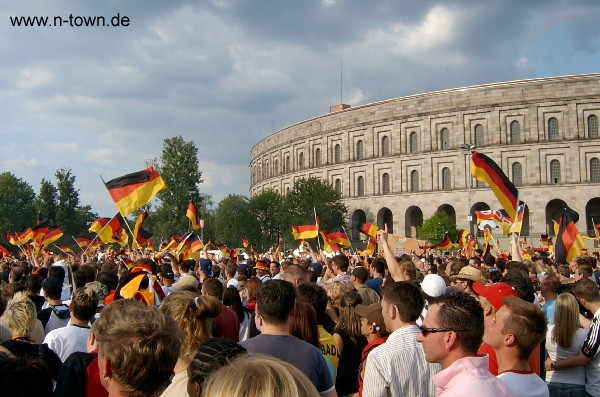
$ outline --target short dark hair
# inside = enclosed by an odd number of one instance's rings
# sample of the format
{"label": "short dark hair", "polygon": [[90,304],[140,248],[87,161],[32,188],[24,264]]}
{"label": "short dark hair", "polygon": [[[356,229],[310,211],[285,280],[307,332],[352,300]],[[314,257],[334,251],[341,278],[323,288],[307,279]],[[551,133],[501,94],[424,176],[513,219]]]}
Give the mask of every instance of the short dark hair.
{"label": "short dark hair", "polygon": [[25,286],[27,290],[28,291],[32,292],[39,293],[41,289],[41,285],[43,280],[39,275],[35,274],[31,274],[26,277],[25,282]]}
{"label": "short dark hair", "polygon": [[382,290],[382,297],[385,301],[398,308],[400,319],[404,322],[413,322],[417,320],[422,312],[425,302],[423,294],[420,288],[413,281],[401,281],[386,285]]}
{"label": "short dark hair", "polygon": [[320,287],[315,284],[309,283],[304,283],[297,286],[297,297],[298,301],[306,302],[312,305],[315,309],[318,317],[325,313],[328,299],[326,291]]}
{"label": "short dark hair", "polygon": [[343,254],[338,254],[340,255],[336,255],[333,259],[333,263],[338,266],[340,270],[344,272],[348,270],[350,262],[348,257],[347,256]]}
{"label": "short dark hair", "polygon": [[118,285],[118,277],[116,273],[109,271],[100,271],[96,276],[96,280],[94,281],[97,281],[106,287],[109,292],[116,289]]}
{"label": "short dark hair", "polygon": [[476,354],[481,344],[484,331],[484,318],[482,306],[474,298],[467,294],[453,289],[451,289],[437,298],[432,299],[429,305],[436,304],[440,305],[439,311],[437,317],[437,321],[440,327],[455,331],[459,337],[459,343],[468,354]]}
{"label": "short dark hair", "polygon": [[582,298],[590,302],[596,302],[600,300],[600,293],[597,284],[592,280],[588,278],[582,278],[573,284],[573,288],[572,290],[574,294],[577,298]]}
{"label": "short dark hair", "polygon": [[509,270],[503,277],[501,281],[506,283],[513,287],[521,299],[533,303],[535,299],[533,283],[531,281],[528,276],[524,275],[521,271],[517,270]]}
{"label": "short dark hair", "polygon": [[502,332],[503,334],[510,333],[514,334],[519,358],[522,359],[527,359],[533,351],[541,342],[545,338],[547,330],[547,321],[545,316],[541,309],[532,303],[528,302],[516,297],[510,296],[503,299],[504,306],[509,311],[509,315],[506,319]]}
{"label": "short dark hair", "polygon": [[352,275],[362,284],[363,284],[368,280],[369,274],[367,270],[365,268],[361,267],[357,267],[352,271]]}
{"label": "short dark hair", "polygon": [[76,290],[73,294],[71,302],[71,308],[73,312],[73,315],[76,319],[84,321],[89,321],[95,315],[98,306],[99,298],[93,289],[89,287],[86,287]]}
{"label": "short dark hair", "polygon": [[48,270],[48,277],[55,277],[59,278],[62,282],[64,282],[65,276],[65,269],[61,266],[50,266]]}
{"label": "short dark hair", "polygon": [[202,291],[209,295],[218,299],[222,301],[223,297],[224,289],[223,283],[219,280],[214,278],[210,278],[205,280],[202,284]]}
{"label": "short dark hair", "polygon": [[267,323],[278,324],[283,324],[287,323],[289,317],[294,307],[296,296],[295,289],[292,283],[284,280],[275,279],[261,284],[257,290],[257,294],[256,305],[260,315]]}
{"label": "short dark hair", "polygon": [[382,259],[376,258],[378,259],[373,260],[371,264],[371,266],[375,271],[375,272],[379,274],[384,275],[385,271],[385,261]]}

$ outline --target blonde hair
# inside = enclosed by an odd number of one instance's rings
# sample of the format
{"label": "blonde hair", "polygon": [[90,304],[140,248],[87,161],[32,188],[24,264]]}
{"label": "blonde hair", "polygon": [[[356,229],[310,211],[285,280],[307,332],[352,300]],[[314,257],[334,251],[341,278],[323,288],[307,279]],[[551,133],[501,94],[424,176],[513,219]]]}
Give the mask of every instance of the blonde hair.
{"label": "blonde hair", "polygon": [[221,302],[216,298],[209,296],[201,296],[189,291],[178,291],[167,296],[160,306],[160,310],[173,318],[176,322],[180,331],[182,339],[182,345],[180,357],[189,358],[196,349],[198,345],[211,337],[211,318],[215,318],[220,314],[222,306]]}
{"label": "blonde hair", "polygon": [[338,333],[342,330],[346,330],[349,337],[355,342],[362,338],[361,325],[361,318],[356,314],[355,309],[356,305],[362,304],[362,298],[356,291],[351,291],[344,294],[341,299],[341,305],[342,309],[337,323],[332,333]]}
{"label": "blonde hair", "polygon": [[8,302],[4,315],[4,317],[8,319],[8,323],[12,336],[29,336],[34,328],[36,319],[37,317],[35,304],[31,300],[24,291],[16,293]]}
{"label": "blonde hair", "polygon": [[206,396],[225,397],[278,397],[282,396],[291,397],[320,397],[319,393],[307,376],[294,366],[277,358],[258,354],[249,353],[241,356],[211,375],[204,384],[202,394]]}
{"label": "blonde hair", "polygon": [[570,348],[572,344],[577,329],[581,328],[579,317],[579,309],[577,300],[571,293],[564,293],[557,296],[556,302],[554,318],[555,325],[552,334],[552,342],[563,348]]}
{"label": "blonde hair", "polygon": [[334,305],[340,307],[341,303],[341,299],[344,294],[348,291],[348,285],[341,281],[333,281],[327,288],[330,297]]}

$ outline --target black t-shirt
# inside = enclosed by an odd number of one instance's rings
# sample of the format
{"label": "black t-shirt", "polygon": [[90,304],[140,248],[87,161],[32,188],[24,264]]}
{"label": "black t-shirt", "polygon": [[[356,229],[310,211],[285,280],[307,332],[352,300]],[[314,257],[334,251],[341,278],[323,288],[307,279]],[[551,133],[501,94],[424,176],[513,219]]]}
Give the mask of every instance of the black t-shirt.
{"label": "black t-shirt", "polygon": [[366,345],[366,338],[362,337],[357,341],[352,340],[345,329],[336,332],[341,336],[343,342],[343,346],[337,370],[336,383],[336,390],[338,395],[343,396],[352,394],[358,392],[358,372],[361,362],[362,351]]}
{"label": "black t-shirt", "polygon": [[35,344],[13,339],[11,340],[0,343],[0,345],[9,351],[15,356],[20,357],[40,358],[47,364],[50,375],[53,379],[57,381],[62,364],[61,360],[56,353],[49,348],[47,344]]}

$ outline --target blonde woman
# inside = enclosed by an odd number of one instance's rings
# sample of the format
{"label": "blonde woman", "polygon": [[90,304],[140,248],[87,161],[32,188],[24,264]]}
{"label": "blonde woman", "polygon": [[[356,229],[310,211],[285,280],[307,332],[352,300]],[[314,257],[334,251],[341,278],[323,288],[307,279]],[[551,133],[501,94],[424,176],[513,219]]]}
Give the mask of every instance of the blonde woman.
{"label": "blonde woman", "polygon": [[200,344],[211,337],[211,329],[212,325],[211,318],[217,317],[221,311],[221,303],[215,298],[207,296],[200,296],[192,292],[186,291],[179,291],[171,294],[165,298],[160,307],[160,310],[175,320],[180,331],[182,346],[180,354],[174,369],[174,376],[171,383],[161,396],[165,397],[170,396],[187,396],[188,371],[187,371],[192,355]]}
{"label": "blonde woman", "polygon": [[292,365],[274,357],[250,353],[241,356],[211,375],[204,385],[202,395],[216,397],[319,397],[320,395],[310,380],[302,372]]}
{"label": "blonde woman", "polygon": [[[581,327],[579,319],[579,312],[578,303],[575,297],[569,293],[559,294],[556,301],[553,325],[549,325],[546,338],[546,348],[549,356],[553,362],[579,354],[587,335],[587,330]],[[566,369],[547,371],[546,377],[551,397],[566,396],[585,396],[585,366],[579,366]]]}
{"label": "blonde woman", "polygon": [[330,299],[330,303],[335,311],[336,315],[340,316],[339,315],[341,311],[341,301],[342,297],[349,289],[347,284],[341,281],[335,281],[327,286],[328,295]]}

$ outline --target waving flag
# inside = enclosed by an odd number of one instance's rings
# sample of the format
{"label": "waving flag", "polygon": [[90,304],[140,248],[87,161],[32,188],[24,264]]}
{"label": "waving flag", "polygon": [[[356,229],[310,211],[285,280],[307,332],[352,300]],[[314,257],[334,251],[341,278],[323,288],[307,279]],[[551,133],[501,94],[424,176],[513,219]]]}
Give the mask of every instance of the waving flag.
{"label": "waving flag", "polygon": [[107,188],[121,215],[125,217],[150,201],[155,196],[157,192],[166,187],[163,180],[156,170],[150,167],[138,172],[125,175],[111,180],[105,183],[106,188]]}
{"label": "waving flag", "polygon": [[45,234],[41,242],[41,247],[45,249],[47,247],[59,239],[63,236],[63,233],[60,228],[54,227],[48,230]]}
{"label": "waving flag", "polygon": [[292,234],[294,239],[297,240],[313,238],[317,237],[318,233],[318,229],[315,223],[312,225],[292,226]]}
{"label": "waving flag", "polygon": [[83,249],[83,248],[87,246],[91,243],[92,239],[91,239],[87,237],[79,236],[74,238],[78,246]]}
{"label": "waving flag", "polygon": [[113,236],[117,235],[120,240],[120,236],[116,234],[122,226],[126,223],[120,213],[118,213],[112,218],[99,218],[93,222],[88,231],[91,233],[96,233],[101,241],[105,244],[107,244],[114,241]]}
{"label": "waving flag", "polygon": [[575,211],[568,207],[565,207],[562,214],[559,224],[559,230],[556,237],[555,250],[555,262],[558,264],[568,264],[574,257],[581,255],[582,251],[585,247],[584,243],[575,224],[579,219],[579,214]]}
{"label": "waving flag", "polygon": [[146,212],[142,212],[138,217],[135,224],[133,232],[133,241],[132,246],[134,249],[139,248],[151,238],[153,234],[147,231],[143,228],[143,224],[149,214]]}
{"label": "waving flag", "polygon": [[473,177],[481,182],[487,182],[502,206],[506,211],[511,219],[515,219],[517,214],[518,200],[518,191],[512,182],[508,178],[497,164],[492,159],[474,150],[471,157],[471,172]]}
{"label": "waving flag", "polygon": [[335,229],[328,233],[329,242],[334,243],[349,247],[351,246],[350,240],[347,234],[343,228],[340,227]]}
{"label": "waving flag", "polygon": [[467,246],[468,240],[469,232],[464,229],[461,229],[459,232],[457,240],[459,247],[464,248]]}
{"label": "waving flag", "polygon": [[356,226],[359,231],[371,237],[376,238],[376,234],[379,229],[377,225],[371,224],[366,224],[358,223]]}
{"label": "waving flag", "polygon": [[334,242],[330,239],[329,234],[326,229],[321,231],[321,235],[323,238],[324,244],[323,248],[325,252],[330,253],[332,253],[336,251],[339,251],[339,246]]}
{"label": "waving flag", "polygon": [[192,202],[190,202],[186,213],[186,217],[190,220],[192,229],[197,231],[200,227],[200,217],[197,213],[196,208]]}
{"label": "waving flag", "polygon": [[244,248],[247,248],[249,244],[249,242],[247,238],[242,238],[242,243]]}
{"label": "waving flag", "polygon": [[0,245],[0,257],[3,257],[12,256],[12,253],[5,247],[1,244]]}

